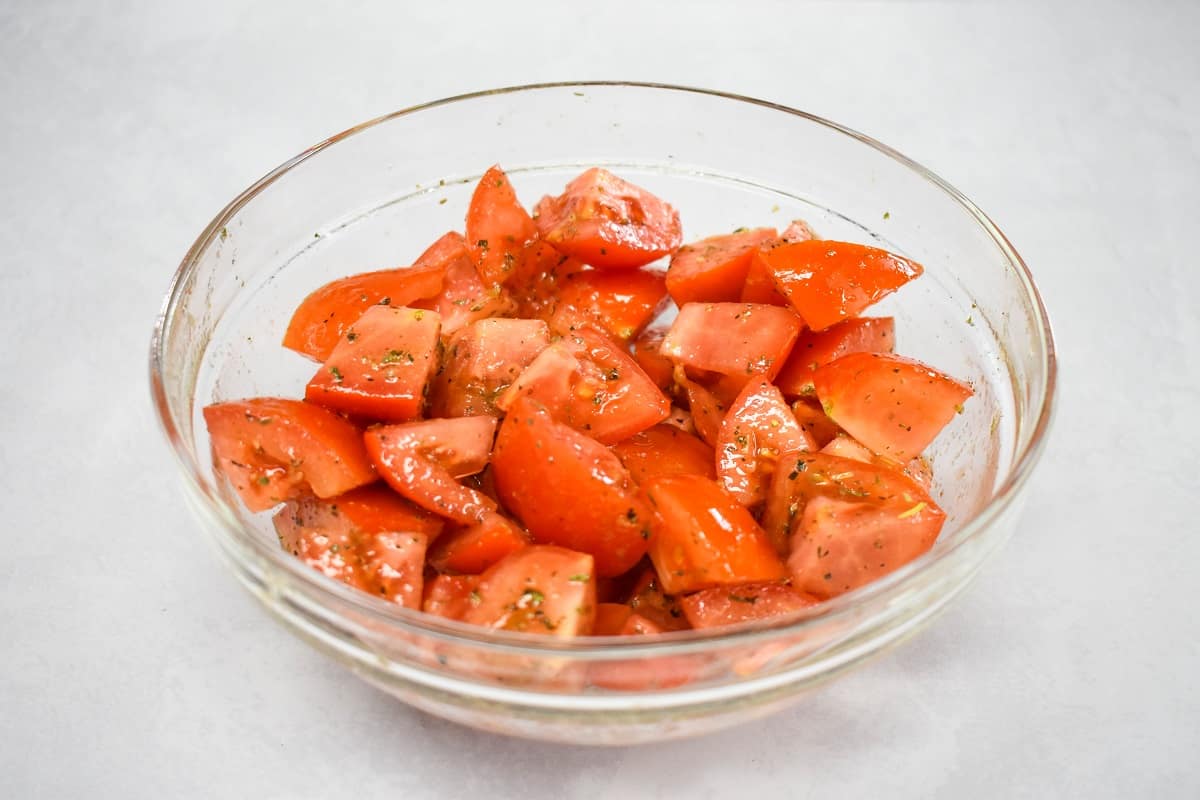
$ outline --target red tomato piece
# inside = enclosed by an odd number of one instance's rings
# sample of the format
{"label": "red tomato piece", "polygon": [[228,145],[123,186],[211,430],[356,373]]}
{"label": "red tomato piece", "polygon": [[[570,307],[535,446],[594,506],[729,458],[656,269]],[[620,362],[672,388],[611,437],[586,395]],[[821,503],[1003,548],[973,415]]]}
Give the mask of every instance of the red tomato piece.
{"label": "red tomato piece", "polygon": [[718,482],[732,497],[749,508],[764,500],[777,461],[785,452],[817,450],[815,441],[800,427],[777,387],[766,381],[754,381],[749,383],[734,403],[722,422],[715,451]]}
{"label": "red tomato piece", "polygon": [[477,320],[511,314],[516,308],[515,302],[499,287],[488,287],[482,280],[463,236],[451,231],[429,247],[417,261],[442,264],[444,273],[444,285],[442,291],[434,297],[411,303],[416,307],[438,312],[441,317],[442,335],[449,335]]}
{"label": "red tomato piece", "polygon": [[593,629],[596,605],[594,580],[595,565],[591,555],[554,546],[534,545],[505,557],[481,575],[478,591],[480,603],[470,605],[463,618],[465,622],[491,628],[564,637],[590,634]]}
{"label": "red tomato piece", "polygon": [[361,531],[330,511],[330,506],[320,502],[310,504],[303,501],[298,503],[291,501],[274,515],[273,522],[282,548],[309,566],[333,579],[367,592],[359,543]]}
{"label": "red tomato piece", "polygon": [[792,404],[793,413],[801,427],[809,434],[818,447],[824,447],[842,432],[841,428],[823,412],[819,406],[805,399],[801,399]]}
{"label": "red tomato piece", "polygon": [[621,343],[628,343],[665,307],[668,300],[663,274],[645,270],[632,270],[617,272],[589,270],[570,275],[561,282],[552,323],[557,330],[567,332],[581,325],[594,325]]}
{"label": "red tomato piece", "polygon": [[850,353],[863,352],[892,353],[894,346],[894,320],[890,317],[869,318],[864,317],[845,320],[822,331],[804,330],[799,336],[787,360],[775,381],[784,394],[791,397],[814,394],[812,376],[817,368]]}
{"label": "red tomato piece", "polygon": [[508,555],[530,544],[530,538],[520,527],[499,513],[487,514],[481,522],[452,531],[435,544],[429,554],[429,564],[441,572],[468,573],[472,574],[481,572]]}
{"label": "red tomato piece", "polygon": [[553,419],[544,406],[528,398],[521,398],[512,406],[499,431],[492,461],[496,487],[504,505],[524,523],[535,542],[555,544],[594,555],[598,574],[604,576],[620,575],[634,565],[646,551],[650,513],[637,494],[633,479],[617,457],[598,442]]}
{"label": "red tomato piece", "polygon": [[649,553],[664,590],[672,594],[685,593],[715,586],[781,580],[787,576],[786,569],[767,537],[746,508],[727,495],[716,483],[700,476],[680,475],[655,478],[643,487],[655,511],[653,530]]}
{"label": "red tomato piece", "polygon": [[725,586],[703,590],[681,598],[680,604],[691,626],[697,630],[743,623],[794,613],[817,604],[817,598],[798,591],[783,583],[763,583],[734,586]]}
{"label": "red tomato piece", "polygon": [[661,587],[661,583],[653,565],[646,565],[637,576],[629,592],[627,602],[631,609],[641,617],[647,619],[663,631],[686,630],[689,626],[677,599],[664,593]]}
{"label": "red tomato piece", "polygon": [[761,251],[764,247],[752,253],[748,263],[746,279],[739,298],[741,302],[790,307],[788,299],[777,289],[773,275]]}
{"label": "red tomato piece", "polygon": [[899,469],[928,493],[931,489],[933,475],[929,464],[921,457],[915,457],[901,467],[888,460],[876,456],[871,450],[844,433],[840,433],[821,449],[820,452],[866,463],[870,463],[893,469]]}
{"label": "red tomato piece", "polygon": [[814,386],[826,414],[860,442],[879,455],[898,463],[903,463],[920,454],[955,415],[974,392],[969,386],[917,361],[899,356],[874,353],[853,353],[822,366],[813,374]]}
{"label": "red tomato piece", "polygon": [[441,519],[401,497],[385,485],[376,482],[327,499],[305,496],[290,501],[275,515],[275,525],[282,538],[281,521],[285,519],[292,529],[317,528],[327,531],[340,530],[351,536],[384,532],[422,533],[432,542],[442,533],[444,523]]}
{"label": "red tomato piece", "polygon": [[682,241],[682,231],[678,211],[646,190],[624,180],[601,168],[591,168],[569,183],[562,194],[556,197],[544,197],[536,206],[535,220],[540,236],[561,252],[598,268],[629,269],[640,267],[677,249]]}
{"label": "red tomato piece", "polygon": [[715,394],[699,383],[688,378],[682,366],[675,370],[675,382],[684,390],[689,407],[690,418],[697,433],[704,442],[714,449],[720,445],[720,430],[727,408]]}
{"label": "red tomato piece", "polygon": [[497,422],[494,418],[483,416],[441,419],[373,428],[363,435],[366,448],[379,473],[392,488],[421,507],[462,524],[474,524],[482,521],[488,513],[496,510],[496,503],[485,495],[459,483],[456,479],[481,471],[487,463]]}
{"label": "red tomato piece", "polygon": [[519,262],[524,256],[526,244],[536,237],[537,231],[532,219],[521,205],[507,176],[498,165],[493,165],[483,175],[473,194],[467,213],[465,226],[466,240],[479,275],[487,286],[497,286],[504,283],[518,271]]}
{"label": "red tomato piece", "polygon": [[784,244],[761,252],[779,289],[811,329],[820,331],[859,313],[921,274],[924,270],[920,264],[880,249],[859,244],[821,240],[808,240]]}
{"label": "red tomato piece", "polygon": [[568,277],[588,268],[585,264],[559,252],[546,242],[539,239],[528,244],[514,276],[508,281],[507,286],[518,304],[517,315],[524,318],[535,318],[548,319],[557,305],[559,288]]}
{"label": "red tomato piece", "polygon": [[346,332],[343,338],[307,385],[305,400],[359,417],[390,421],[404,421],[420,416],[428,382],[437,365],[436,355],[440,325],[440,315],[429,310],[375,306],[366,311]]}
{"label": "red tomato piece", "polygon": [[[664,656],[614,661],[598,661],[588,665],[588,680],[592,685],[616,691],[644,691],[678,687],[695,679],[701,668],[698,657],[693,655]],[[598,636],[615,635],[628,636],[661,634],[666,630],[625,605],[600,604],[600,608],[605,608],[603,620],[598,610],[596,626],[592,634]]]}
{"label": "red tomato piece", "polygon": [[597,604],[596,613],[592,635],[597,636],[610,636],[623,635],[626,624],[634,613],[632,608],[625,604],[601,602]]}
{"label": "red tomato piece", "polygon": [[424,534],[414,533],[380,532],[366,537],[362,540],[361,547],[364,574],[370,590],[385,599],[408,608],[421,610],[423,597],[425,556],[428,542]]}
{"label": "red tomato piece", "polygon": [[502,415],[495,403],[497,398],[550,342],[549,328],[541,320],[496,318],[480,320],[467,326],[452,336],[447,345],[442,366],[433,382],[430,394],[430,416],[451,417],[484,415],[497,416]]}
{"label": "red tomato piece", "polygon": [[433,297],[442,291],[446,269],[443,263],[424,264],[419,262],[414,267],[369,272],[333,281],[310,294],[294,312],[282,342],[284,346],[323,363],[344,338],[347,329],[366,311],[376,305],[406,306],[419,300]]}
{"label": "red tomato piece", "polygon": [[652,328],[644,331],[636,338],[633,344],[633,355],[638,364],[659,389],[666,392],[672,389],[674,364],[660,352],[662,342],[665,337],[665,330]]}
{"label": "red tomato piece", "polygon": [[818,238],[815,232],[807,222],[800,219],[792,221],[779,237],[784,242],[794,242],[812,240]]}
{"label": "red tomato piece", "polygon": [[740,299],[752,256],[759,246],[775,239],[776,231],[772,228],[740,229],[734,233],[714,236],[683,246],[672,256],[666,278],[666,286],[676,304],[681,307],[689,302],[736,302]]}
{"label": "red tomato piece", "polygon": [[214,466],[228,478],[249,511],[262,511],[288,499],[310,492],[320,497],[331,497],[376,480],[375,472],[363,446],[359,429],[333,412],[302,401],[277,398],[258,398],[209,405],[203,411],[212,446]]}
{"label": "red tomato piece", "polygon": [[667,424],[660,424],[638,433],[613,446],[613,451],[620,459],[635,481],[640,485],[651,478],[663,475],[696,474],[715,479],[713,449],[696,437]]}
{"label": "red tomato piece", "polygon": [[425,583],[423,606],[423,612],[451,619],[461,621],[476,599],[481,599],[478,591],[480,575],[438,575]]}
{"label": "red tomato piece", "polygon": [[774,306],[737,303],[692,303],[681,308],[662,345],[661,354],[687,367],[724,374],[765,376],[769,380],[779,372],[801,329],[801,322],[791,310]]}

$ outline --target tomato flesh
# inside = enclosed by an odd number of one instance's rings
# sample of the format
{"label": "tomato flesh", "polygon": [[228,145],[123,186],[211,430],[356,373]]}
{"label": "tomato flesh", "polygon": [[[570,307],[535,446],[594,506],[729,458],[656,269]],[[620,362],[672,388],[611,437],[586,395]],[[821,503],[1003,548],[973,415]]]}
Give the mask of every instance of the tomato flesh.
{"label": "tomato flesh", "polygon": [[716,450],[716,471],[721,487],[745,506],[751,507],[764,500],[777,460],[786,452],[817,450],[815,441],[800,427],[778,388],[769,382],[757,380],[749,383],[734,403],[722,422]]}
{"label": "tomato flesh", "polygon": [[619,342],[626,343],[638,335],[646,325],[662,311],[668,299],[663,274],[646,270],[611,271],[587,270],[566,277],[560,285],[557,302],[551,321],[556,330],[566,333],[582,325],[593,325]]}
{"label": "tomato flesh", "polygon": [[548,326],[540,320],[495,318],[481,320],[467,326],[452,336],[447,344],[441,368],[433,382],[430,394],[430,415],[440,417],[457,417],[483,415],[500,417],[503,413],[496,407],[496,399],[551,341]]}
{"label": "tomato flesh", "polygon": [[422,610],[426,613],[461,621],[479,596],[478,591],[480,575],[437,575],[425,583],[425,587]]}
{"label": "tomato flesh", "polygon": [[799,336],[786,362],[776,378],[776,383],[784,394],[790,397],[810,396],[815,393],[812,376],[819,367],[850,353],[863,352],[892,353],[894,346],[894,320],[890,317],[870,318],[864,317],[850,319],[837,323],[823,331],[803,331]]}
{"label": "tomato flesh", "polygon": [[590,634],[593,628],[596,608],[593,558],[587,554],[549,545],[534,545],[507,556],[482,574],[477,590],[480,602],[469,605],[463,617],[464,622],[497,629],[562,637]]}
{"label": "tomato flesh", "polygon": [[506,174],[498,165],[493,165],[482,176],[472,196],[465,220],[465,238],[477,270],[484,284],[490,287],[502,284],[518,271],[520,260],[524,258],[527,243],[536,237],[537,231],[532,219],[520,203]]}
{"label": "tomato flesh", "polygon": [[633,343],[633,356],[641,368],[658,388],[664,392],[669,391],[673,385],[674,363],[660,352],[662,342],[665,336],[665,331],[657,328],[651,328],[642,332]]}
{"label": "tomato flesh", "polygon": [[613,446],[613,451],[621,460],[635,482],[641,484],[652,478],[664,475],[696,474],[715,479],[714,450],[698,438],[673,426],[663,423],[640,432]]}
{"label": "tomato flesh", "polygon": [[666,278],[666,286],[676,304],[681,307],[690,302],[737,302],[741,297],[749,266],[756,248],[776,238],[776,231],[772,228],[759,228],[710,237],[681,247],[672,255]]}
{"label": "tomato flesh", "polygon": [[517,525],[499,513],[487,514],[481,522],[449,532],[432,547],[429,554],[429,564],[441,572],[449,572],[473,574],[481,572],[500,560],[530,544],[529,536]]}
{"label": "tomato flesh", "polygon": [[687,367],[730,375],[762,375],[771,380],[783,365],[801,329],[801,322],[791,310],[774,306],[738,303],[692,303],[682,307],[663,342],[661,352],[675,362]]}
{"label": "tomato flesh", "polygon": [[449,335],[471,323],[485,318],[508,315],[517,308],[514,300],[499,286],[488,287],[480,276],[466,241],[461,234],[450,231],[424,252],[418,261],[441,265],[444,272],[443,290],[435,296],[412,303],[414,307],[436,311],[441,316],[442,335]]}
{"label": "tomato flesh", "polygon": [[798,591],[783,583],[762,583],[718,587],[699,591],[680,598],[680,605],[691,626],[696,629],[704,629],[744,623],[794,613],[817,604],[819,600],[812,596]]}

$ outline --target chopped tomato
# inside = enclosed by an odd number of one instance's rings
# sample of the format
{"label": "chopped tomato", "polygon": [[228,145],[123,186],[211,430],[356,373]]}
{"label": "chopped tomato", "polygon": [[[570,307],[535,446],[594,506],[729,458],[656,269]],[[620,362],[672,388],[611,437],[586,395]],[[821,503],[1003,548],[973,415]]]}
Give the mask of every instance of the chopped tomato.
{"label": "chopped tomato", "polygon": [[458,482],[459,478],[479,472],[487,464],[497,420],[484,416],[442,419],[373,428],[364,435],[366,448],[379,473],[392,488],[421,507],[462,524],[474,524],[482,521],[487,514],[496,510],[495,502],[483,494]]}
{"label": "chopped tomato", "polygon": [[438,575],[425,583],[423,610],[427,613],[455,620],[462,620],[476,598],[481,599],[478,590],[480,575]]}
{"label": "chopped tomato", "polygon": [[596,603],[593,576],[595,569],[593,558],[587,554],[553,546],[535,545],[523,549],[506,557],[482,573],[477,591],[481,602],[468,606],[463,621],[496,629],[565,637],[590,634],[594,624]]}
{"label": "chopped tomato", "polygon": [[675,382],[684,390],[688,403],[691,420],[697,433],[704,442],[714,449],[720,445],[720,428],[726,413],[726,407],[715,394],[699,383],[688,378],[680,366],[675,372]]}
{"label": "chopped tomato", "polygon": [[414,533],[380,532],[364,538],[360,546],[366,579],[377,595],[408,608],[422,610],[425,556],[428,542],[423,534]]}
{"label": "chopped tomato", "polygon": [[794,613],[819,603],[817,598],[795,590],[783,583],[761,583],[719,587],[704,590],[682,597],[680,604],[691,626],[697,630],[749,622]]}
{"label": "chopped tomato", "polygon": [[485,285],[496,286],[506,282],[517,270],[519,260],[523,259],[527,242],[535,238],[537,232],[532,219],[521,205],[507,176],[498,165],[493,165],[483,175],[473,194],[467,213],[465,226],[466,240],[477,270]]}
{"label": "chopped tomato", "polygon": [[343,418],[327,410],[306,402],[279,398],[258,398],[210,405],[203,412],[212,444],[214,466],[228,478],[249,511],[261,511],[309,491],[321,498],[331,497],[376,480],[375,472],[363,447],[360,430]]}
{"label": "chopped tomato", "polygon": [[559,288],[568,277],[587,268],[585,264],[559,252],[546,242],[539,239],[528,244],[522,258],[518,263],[516,273],[507,283],[507,287],[517,302],[517,315],[524,318],[537,318],[546,319],[550,317],[557,302]]}
{"label": "chopped tomato", "polygon": [[367,590],[359,544],[362,532],[329,511],[329,506],[322,504],[298,504],[292,501],[274,515],[273,522],[282,548],[312,568],[335,580],[363,590]]}
{"label": "chopped tomato", "polygon": [[597,604],[595,620],[592,635],[599,636],[609,636],[624,635],[624,627],[634,613],[632,608],[625,604],[601,602]]}
{"label": "chopped tomato", "polygon": [[638,364],[659,389],[666,393],[672,388],[674,364],[660,352],[661,344],[665,336],[665,330],[652,328],[646,330],[636,338],[633,344],[633,355]]}
{"label": "chopped tomato", "polygon": [[739,299],[742,303],[753,303],[786,307],[790,307],[788,300],[777,288],[773,275],[761,251],[766,248],[760,248],[751,254],[748,264],[746,278]]}
{"label": "chopped tomato", "polygon": [[696,474],[711,478],[715,478],[713,449],[696,437],[667,424],[660,424],[638,433],[613,446],[613,451],[620,459],[635,481],[640,484],[651,478],[663,475]]}
{"label": "chopped tomato", "polygon": [[766,581],[781,580],[787,576],[784,566],[771,544],[748,510],[730,497],[712,480],[694,476],[666,476],[653,479],[643,487],[655,511],[653,530],[649,553],[665,592],[673,594],[684,593],[714,586]]}
{"label": "chopped tomato", "polygon": [[669,416],[664,420],[662,424],[671,426],[685,433],[692,434],[696,434],[696,428],[692,419],[691,412],[685,409],[673,406]]}
{"label": "chopped tomato", "polygon": [[790,355],[776,379],[776,383],[785,395],[792,397],[814,395],[812,376],[816,369],[849,353],[862,352],[891,353],[894,346],[894,320],[890,317],[870,318],[865,317],[845,320],[822,331],[803,331],[798,338]]}
{"label": "chopped tomato", "polygon": [[837,435],[827,444],[820,449],[821,453],[842,457],[866,463],[871,463],[875,461],[875,454],[848,435],[843,433]]}
{"label": "chopped tomato", "polygon": [[718,481],[724,490],[745,506],[750,507],[763,501],[778,459],[786,452],[816,450],[816,443],[799,425],[778,389],[767,381],[756,380],[749,383],[731,407],[721,424],[716,451],[716,468]]}
{"label": "chopped tomato", "polygon": [[682,241],[682,231],[678,213],[674,208],[649,192],[600,168],[591,168],[571,181],[559,197],[545,197],[536,205],[535,220],[540,236],[561,252],[598,268],[631,269],[644,265],[677,249]]}
{"label": "chopped tomato", "polygon": [[912,459],[901,467],[887,459],[876,456],[871,450],[844,433],[840,433],[835,438],[822,448],[820,452],[867,463],[871,463],[890,468],[899,469],[927,492],[931,490],[932,472],[926,460],[919,456]]}
{"label": "chopped tomato", "polygon": [[496,407],[496,399],[550,342],[548,326],[540,320],[495,318],[474,322],[453,335],[447,344],[441,368],[433,382],[430,394],[430,416],[451,417],[483,415],[500,416],[502,412]]}
{"label": "chopped tomato", "polygon": [[801,399],[792,404],[792,411],[797,421],[819,447],[823,447],[835,438],[841,432],[841,428],[834,421],[829,418],[819,406],[805,399]]}
{"label": "chopped tomato", "polygon": [[426,261],[443,265],[444,283],[442,291],[435,296],[411,304],[416,307],[439,312],[441,318],[443,335],[449,335],[477,320],[510,314],[517,305],[500,287],[485,285],[477,269],[465,239],[458,233],[450,232],[436,242],[418,259],[418,263]]}
{"label": "chopped tomato", "polygon": [[619,342],[628,343],[656,316],[661,312],[668,300],[663,274],[646,270],[611,271],[587,270],[570,275],[561,282],[552,322],[557,331],[568,332],[581,325],[594,325]]}
{"label": "chopped tomato", "polygon": [[634,482],[618,457],[598,442],[553,419],[544,406],[528,398],[521,398],[512,406],[499,431],[492,462],[497,490],[503,502],[525,525],[536,542],[560,545],[594,555],[599,576],[612,576],[625,572],[645,554],[649,532],[649,512],[637,495]]}
{"label": "chopped tomato", "polygon": [[627,603],[634,612],[666,631],[687,629],[689,626],[677,599],[664,593],[661,587],[661,583],[653,565],[647,565],[640,572],[634,571],[637,577],[629,591]]}
{"label": "chopped tomato", "polygon": [[924,268],[919,264],[881,249],[859,244],[821,240],[808,240],[785,244],[761,251],[779,289],[810,328],[818,331],[856,315],[922,273]]}
{"label": "chopped tomato", "polygon": [[530,540],[527,534],[514,523],[498,513],[486,514],[481,522],[452,531],[437,542],[431,549],[429,555],[429,564],[441,572],[470,573],[479,573],[508,555],[528,545]]}
{"label": "chopped tomato", "polygon": [[756,249],[777,237],[774,228],[740,229],[734,233],[714,236],[683,246],[672,256],[666,278],[666,286],[673,300],[681,307],[690,302],[737,302],[741,297],[751,259]]}
{"label": "chopped tomato", "polygon": [[765,305],[734,303],[692,303],[681,308],[662,345],[662,353],[677,363],[696,369],[735,375],[762,375],[770,380],[781,368],[801,328],[800,320],[788,309]]}
{"label": "chopped tomato", "polygon": [[[592,685],[616,691],[643,691],[678,687],[695,679],[701,669],[696,655],[658,656],[633,660],[597,661],[588,665],[588,680]],[[655,635],[663,633],[667,630],[624,605],[600,604],[596,624],[592,635],[605,636],[619,635],[624,636]]]}
{"label": "chopped tomato", "polygon": [[289,525],[296,529],[312,528],[344,530],[348,535],[369,534],[384,532],[423,533],[430,542],[440,536],[444,524],[441,519],[410,502],[381,483],[373,483],[327,499],[321,499],[310,495],[291,500],[276,516],[276,530],[280,529],[280,520],[286,518]]}
{"label": "chopped tomato", "polygon": [[323,362],[329,357],[348,329],[369,309],[376,305],[406,306],[417,301],[433,297],[442,291],[446,269],[443,263],[417,263],[414,267],[369,272],[333,281],[310,294],[294,312],[283,340],[283,346]]}
{"label": "chopped tomato", "polygon": [[309,401],[359,417],[390,421],[406,421],[420,416],[429,379],[437,365],[436,355],[441,319],[436,312],[402,307],[373,306],[347,329],[345,335],[307,385],[305,395]]}
{"label": "chopped tomato", "polygon": [[962,404],[974,393],[970,387],[920,362],[899,356],[874,353],[852,353],[823,366],[815,372],[813,378],[816,391],[826,414],[860,442],[877,454],[902,464],[920,454],[955,415],[962,410]]}
{"label": "chopped tomato", "polygon": [[801,219],[795,219],[784,230],[779,238],[784,242],[795,242],[811,240],[818,238],[815,232],[807,222]]}

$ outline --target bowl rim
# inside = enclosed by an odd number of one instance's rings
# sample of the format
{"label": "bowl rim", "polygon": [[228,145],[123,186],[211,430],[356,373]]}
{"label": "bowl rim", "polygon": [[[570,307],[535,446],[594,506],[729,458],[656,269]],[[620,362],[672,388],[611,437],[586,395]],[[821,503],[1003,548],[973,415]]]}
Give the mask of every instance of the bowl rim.
{"label": "bowl rim", "polygon": [[[849,616],[878,601],[886,601],[952,557],[976,537],[1017,498],[1044,452],[1056,405],[1057,355],[1049,317],[1029,268],[1003,232],[977,205],[928,168],[872,137],[822,117],[781,104],[730,92],[655,82],[591,80],[532,83],[468,92],[408,107],[357,124],[323,140],[287,160],[242,191],[215,216],[189,248],[175,272],[155,321],[150,348],[149,372],[151,397],[161,429],[190,489],[236,540],[322,598],[332,597],[375,623],[449,642],[526,655],[555,654],[597,660],[702,652],[715,645],[740,645],[791,634]],[[166,390],[164,348],[191,269],[220,232],[245,205],[289,171],[333,145],[379,125],[429,109],[501,95],[550,90],[587,88],[630,89],[697,94],[759,107],[796,116],[846,136],[885,155],[938,188],[965,210],[994,242],[1017,275],[1033,313],[1044,380],[1040,396],[1035,398],[1036,419],[1026,441],[1015,453],[1007,477],[984,506],[963,523],[952,546],[923,555],[895,571],[863,586],[798,613],[706,631],[687,630],[650,637],[627,636],[562,640],[543,636],[482,628],[397,606],[327,577],[243,527],[228,504],[212,492],[172,416]]]}

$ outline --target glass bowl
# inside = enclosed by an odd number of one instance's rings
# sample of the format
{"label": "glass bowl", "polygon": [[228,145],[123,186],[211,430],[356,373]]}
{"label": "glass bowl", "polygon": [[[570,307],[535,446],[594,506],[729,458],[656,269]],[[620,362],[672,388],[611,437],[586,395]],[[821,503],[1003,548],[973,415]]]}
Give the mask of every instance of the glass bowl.
{"label": "glass bowl", "polygon": [[[391,114],[340,133],[286,162],[238,196],[209,224],[181,262],[154,330],[150,368],[153,398],[167,439],[180,465],[188,502],[240,581],[288,628],[365,680],[417,708],[479,728],[530,737],[590,744],[625,744],[701,733],[773,712],[919,630],[953,599],[1013,530],[1051,415],[1056,363],[1047,316],[1028,270],[1001,232],[978,208],[928,170],[872,139],[812,115],[753,99],[689,88],[643,84],[579,83],[517,87],[455,97]],[[663,196],[681,210],[686,240],[743,226],[784,225],[795,217],[808,220],[823,238],[875,243],[924,263],[927,273],[875,309],[896,316],[897,350],[972,382],[977,394],[931,448],[937,498],[949,514],[947,525],[932,551],[881,580],[794,616],[714,632],[569,642],[473,628],[401,608],[334,582],[280,549],[267,514],[250,515],[213,471],[200,409],[213,401],[274,394],[300,396],[314,366],[279,346],[290,313],[308,292],[336,276],[407,264],[444,230],[460,229],[474,181],[496,161],[506,169],[524,202],[531,204],[588,166],[603,165]]]}

